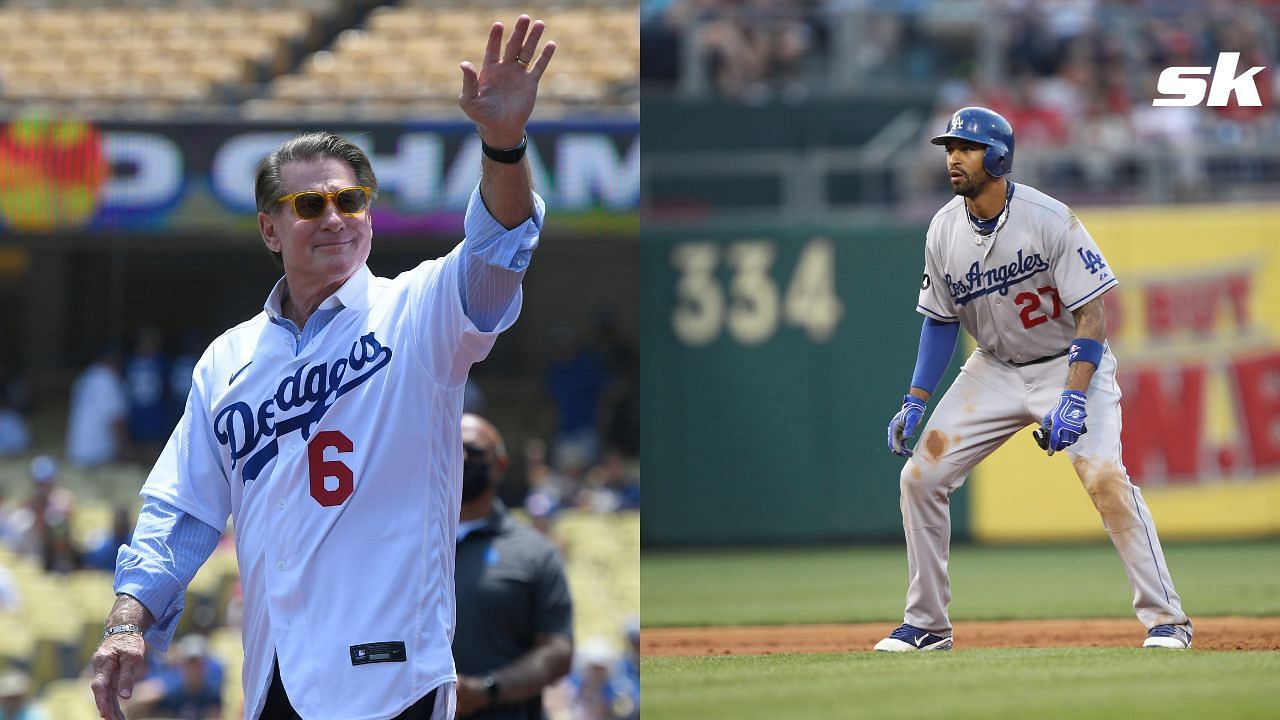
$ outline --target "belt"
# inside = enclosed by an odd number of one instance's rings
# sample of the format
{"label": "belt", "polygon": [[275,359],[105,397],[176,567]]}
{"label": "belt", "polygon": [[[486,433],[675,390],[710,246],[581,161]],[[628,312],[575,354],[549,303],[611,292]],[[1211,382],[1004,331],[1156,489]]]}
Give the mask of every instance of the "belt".
{"label": "belt", "polygon": [[1069,353],[1069,349],[1065,349],[1057,353],[1041,357],[1030,361],[1022,362],[1016,362],[1010,361],[1010,364],[1019,367],[1023,367],[1043,363],[1065,356]]}

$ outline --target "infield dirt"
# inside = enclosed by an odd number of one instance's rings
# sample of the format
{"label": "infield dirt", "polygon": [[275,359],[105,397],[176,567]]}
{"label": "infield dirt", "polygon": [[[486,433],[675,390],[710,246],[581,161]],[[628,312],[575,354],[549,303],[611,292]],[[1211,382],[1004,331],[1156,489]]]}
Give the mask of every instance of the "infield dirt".
{"label": "infield dirt", "polygon": [[[865,624],[695,628],[644,628],[641,634],[641,655],[648,656],[745,655],[775,653],[818,653],[868,651],[894,627],[884,623]],[[982,648],[1139,647],[1145,636],[1144,628],[1134,619],[1065,619],[1061,620],[956,622],[954,628],[955,648]],[[1280,617],[1193,617],[1195,628],[1193,649],[1269,651],[1280,650]]]}

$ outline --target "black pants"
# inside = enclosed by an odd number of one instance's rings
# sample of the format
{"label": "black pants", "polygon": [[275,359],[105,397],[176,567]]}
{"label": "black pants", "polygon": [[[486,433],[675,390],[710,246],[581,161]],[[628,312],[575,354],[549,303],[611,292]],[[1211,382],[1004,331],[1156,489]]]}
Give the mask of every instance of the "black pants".
{"label": "black pants", "polygon": [[[292,706],[280,678],[277,660],[273,668],[273,676],[263,711],[259,716],[259,720],[302,720]],[[436,689],[432,691],[397,716],[394,720],[431,720],[435,701]]]}

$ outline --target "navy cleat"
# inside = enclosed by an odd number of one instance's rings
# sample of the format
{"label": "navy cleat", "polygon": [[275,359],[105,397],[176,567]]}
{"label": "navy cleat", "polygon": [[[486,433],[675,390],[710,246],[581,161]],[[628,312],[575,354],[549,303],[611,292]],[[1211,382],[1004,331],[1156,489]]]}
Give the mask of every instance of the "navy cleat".
{"label": "navy cleat", "polygon": [[904,624],[892,632],[890,636],[878,642],[874,647],[875,651],[902,652],[940,650],[948,650],[952,648],[953,640],[950,635],[943,636],[934,634],[908,624]]}
{"label": "navy cleat", "polygon": [[1186,625],[1178,625],[1164,624],[1155,626],[1149,630],[1147,637],[1142,647],[1151,648],[1188,649],[1192,643],[1192,635],[1190,623]]}

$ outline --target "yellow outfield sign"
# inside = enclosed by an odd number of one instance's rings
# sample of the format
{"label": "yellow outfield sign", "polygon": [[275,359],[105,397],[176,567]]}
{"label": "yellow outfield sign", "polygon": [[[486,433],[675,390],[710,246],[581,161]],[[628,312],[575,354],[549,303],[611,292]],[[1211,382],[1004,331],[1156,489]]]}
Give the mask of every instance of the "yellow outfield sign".
{"label": "yellow outfield sign", "polygon": [[[1123,457],[1132,481],[1141,488],[1162,538],[1235,537],[1280,534],[1280,208],[1220,205],[1195,207],[1080,211],[1079,217],[1099,245],[1121,284],[1105,295],[1109,339],[1118,363],[1117,378],[1123,394]],[[1036,447],[1028,427],[977,467],[970,479],[973,537],[985,541],[1105,538],[1102,523],[1064,453],[1050,458]]]}

